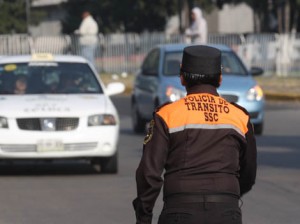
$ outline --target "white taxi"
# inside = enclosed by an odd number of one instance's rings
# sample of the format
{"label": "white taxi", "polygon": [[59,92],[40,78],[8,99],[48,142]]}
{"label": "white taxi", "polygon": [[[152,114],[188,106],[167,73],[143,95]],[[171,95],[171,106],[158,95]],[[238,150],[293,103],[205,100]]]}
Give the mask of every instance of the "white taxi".
{"label": "white taxi", "polygon": [[118,157],[119,119],[117,111],[109,97],[111,95],[121,93],[125,87],[120,83],[111,83],[105,87],[93,66],[80,56],[42,54],[14,56],[2,57],[0,61],[0,160],[33,159],[60,159],[64,158],[87,159],[99,171],[111,173],[116,173],[118,169]]}

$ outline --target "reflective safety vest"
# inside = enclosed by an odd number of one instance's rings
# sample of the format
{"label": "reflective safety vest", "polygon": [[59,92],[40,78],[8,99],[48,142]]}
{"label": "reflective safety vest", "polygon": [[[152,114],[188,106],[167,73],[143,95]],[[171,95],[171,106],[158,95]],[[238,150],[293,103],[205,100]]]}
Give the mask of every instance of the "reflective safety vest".
{"label": "reflective safety vest", "polygon": [[210,94],[200,94],[195,94],[189,95],[177,102],[166,106],[156,113],[161,116],[166,123],[169,129],[169,134],[188,129],[232,129],[244,137],[246,132],[248,131],[247,124],[249,120],[248,116],[245,112],[233,105],[229,103],[221,97]]}
{"label": "reflective safety vest", "polygon": [[[226,193],[239,196],[249,191],[255,183],[257,165],[256,160],[256,141],[247,111],[239,106],[230,103],[218,95],[216,89],[209,85],[200,85],[189,89],[187,96],[175,102],[162,106],[155,111],[153,118],[149,125],[148,132],[144,140],[143,153],[141,160],[136,172],[136,177],[138,196],[134,201],[134,205],[137,216],[141,219],[151,219],[153,207],[162,187],[164,198],[178,194],[213,194]],[[160,177],[164,172],[164,178]]]}
{"label": "reflective safety vest", "polygon": [[157,111],[156,115],[160,117],[165,125],[169,135],[169,150],[164,181],[164,196],[185,192],[220,192],[240,195],[239,177],[241,153],[246,150],[247,146],[246,134],[249,128],[249,117],[247,113],[235,105],[231,104],[221,97],[208,93],[190,94],[178,101],[164,106]]}

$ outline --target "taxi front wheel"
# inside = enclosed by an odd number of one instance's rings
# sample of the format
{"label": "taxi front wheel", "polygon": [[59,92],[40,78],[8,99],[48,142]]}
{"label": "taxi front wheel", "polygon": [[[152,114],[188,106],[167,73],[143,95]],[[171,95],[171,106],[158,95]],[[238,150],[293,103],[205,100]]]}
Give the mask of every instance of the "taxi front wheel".
{"label": "taxi front wheel", "polygon": [[110,157],[93,158],[91,161],[91,163],[94,169],[97,173],[107,173],[114,174],[118,172],[118,153],[117,153]]}

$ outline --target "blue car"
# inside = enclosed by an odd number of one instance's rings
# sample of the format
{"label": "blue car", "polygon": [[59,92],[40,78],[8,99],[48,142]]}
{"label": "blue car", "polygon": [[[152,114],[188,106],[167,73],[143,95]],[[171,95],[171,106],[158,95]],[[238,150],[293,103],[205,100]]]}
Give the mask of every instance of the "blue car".
{"label": "blue car", "polygon": [[[141,133],[145,131],[146,124],[152,119],[152,115],[155,108],[167,102],[173,102],[185,96],[186,92],[185,87],[181,85],[179,77],[180,65],[182,59],[183,49],[188,45],[182,44],[167,44],[165,45],[159,45],[151,50],[146,56],[139,70],[136,75],[131,99],[132,111],[131,111],[133,130],[137,133]],[[265,101],[262,89],[252,77],[263,74],[263,70],[256,67],[251,68],[249,72],[246,67],[236,53],[229,47],[225,45],[209,45],[222,51],[222,70],[223,80],[221,85],[218,89],[218,93],[229,102],[233,102],[238,104],[245,108],[249,112],[254,128],[256,134],[260,136],[263,132],[264,116],[264,107]]]}

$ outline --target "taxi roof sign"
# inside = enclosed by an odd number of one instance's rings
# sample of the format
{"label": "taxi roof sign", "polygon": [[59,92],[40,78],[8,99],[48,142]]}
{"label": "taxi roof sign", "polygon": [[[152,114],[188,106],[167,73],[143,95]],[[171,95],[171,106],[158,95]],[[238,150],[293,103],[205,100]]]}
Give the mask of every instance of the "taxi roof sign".
{"label": "taxi roof sign", "polygon": [[54,61],[54,56],[50,53],[36,53],[32,55],[32,61]]}

